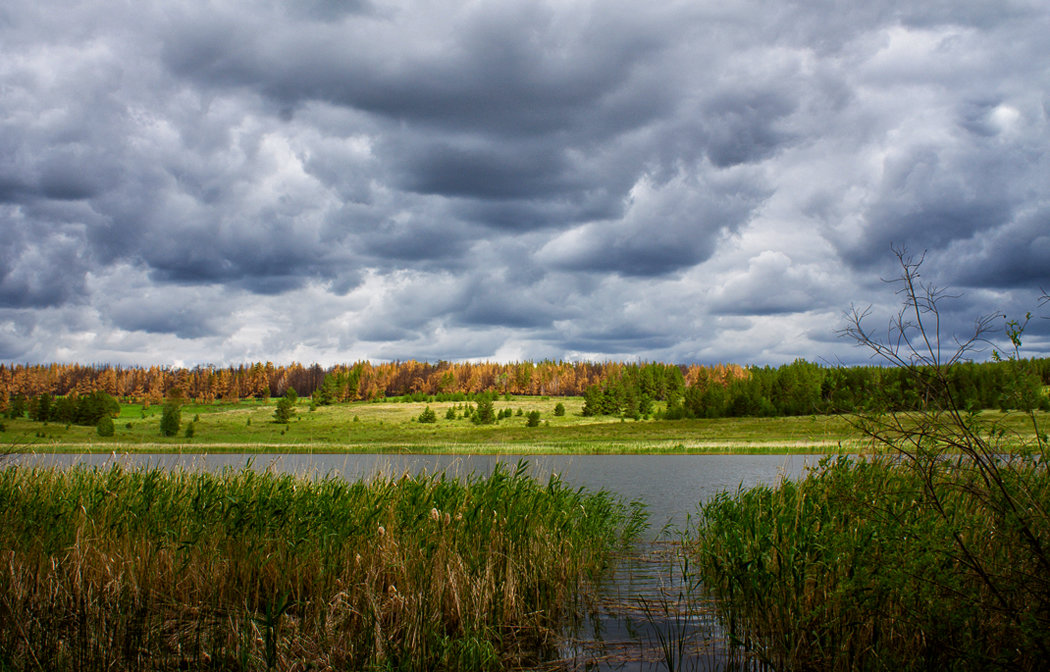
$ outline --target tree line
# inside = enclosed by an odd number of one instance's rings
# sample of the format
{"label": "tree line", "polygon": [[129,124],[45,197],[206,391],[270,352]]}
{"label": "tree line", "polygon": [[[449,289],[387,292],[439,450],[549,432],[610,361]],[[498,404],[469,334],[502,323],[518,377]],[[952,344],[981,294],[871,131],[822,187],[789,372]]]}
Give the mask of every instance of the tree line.
{"label": "tree line", "polygon": [[[918,405],[923,388],[897,368],[874,366],[827,366],[801,360],[777,367],[710,366],[651,363],[542,361],[509,363],[465,363],[404,361],[382,363],[360,362],[329,367],[260,363],[227,367],[200,366],[191,369],[159,367],[144,368],[78,364],[0,365],[0,412],[23,414],[43,404],[48,419],[77,423],[84,414],[79,405],[92,404],[91,395],[102,393],[125,402],[160,404],[173,393],[202,403],[283,396],[291,389],[319,404],[397,397],[416,399],[473,399],[480,394],[555,396],[584,396],[586,415],[650,416],[661,401],[660,413],[663,418],[799,415],[873,410],[906,410]],[[953,390],[961,407],[984,408],[1042,408],[1048,403],[1042,387],[1050,384],[1050,358],[1009,362],[959,363],[951,368]],[[1007,388],[1020,392],[1006,395]]]}
{"label": "tree line", "polygon": [[[620,375],[590,387],[585,392],[584,415],[617,415],[636,418],[649,416],[657,399],[667,402],[659,414],[662,419],[775,416],[915,410],[930,402],[925,397],[926,383],[912,372],[896,367],[864,366],[825,366],[800,360],[779,367],[715,368],[701,370],[691,383],[684,385],[672,376],[665,387],[655,386],[645,367],[626,368]],[[951,366],[948,373],[951,397],[959,409],[1050,410],[1050,401],[1043,387],[1050,384],[1050,358],[979,363],[963,362]]]}
{"label": "tree line", "polygon": [[225,367],[201,366],[190,368],[160,367],[127,367],[102,364],[0,364],[0,410],[6,410],[12,397],[31,398],[44,394],[58,396],[82,396],[99,390],[126,402],[161,404],[174,389],[184,397],[202,403],[217,401],[237,402],[242,399],[280,397],[291,387],[301,396],[317,399],[319,404],[405,396],[471,395],[484,392],[539,396],[580,396],[588,387],[620,376],[623,370],[639,367],[663,367],[687,383],[702,377],[708,369],[722,370],[728,367],[623,364],[619,362],[571,362],[546,360],[509,363],[479,362],[424,362],[409,360],[381,363],[363,361],[324,368],[319,365],[256,363]]}

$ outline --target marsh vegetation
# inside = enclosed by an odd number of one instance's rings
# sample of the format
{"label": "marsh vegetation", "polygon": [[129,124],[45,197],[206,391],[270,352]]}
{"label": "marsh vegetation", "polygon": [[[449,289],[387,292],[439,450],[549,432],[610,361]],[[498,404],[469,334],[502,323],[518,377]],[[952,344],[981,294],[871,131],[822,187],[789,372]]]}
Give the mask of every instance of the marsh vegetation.
{"label": "marsh vegetation", "polygon": [[581,591],[608,569],[612,552],[630,542],[645,525],[644,511],[603,492],[574,489],[553,478],[544,483],[527,476],[523,464],[516,469],[498,468],[489,476],[460,480],[418,474],[350,483],[337,478],[309,479],[247,469],[213,474],[175,470],[108,468],[41,469],[10,466],[0,471],[0,547],[4,548],[0,578],[0,667],[13,670],[60,669],[97,670],[169,669],[280,670],[313,669],[494,669],[538,663],[556,652],[562,627]]}

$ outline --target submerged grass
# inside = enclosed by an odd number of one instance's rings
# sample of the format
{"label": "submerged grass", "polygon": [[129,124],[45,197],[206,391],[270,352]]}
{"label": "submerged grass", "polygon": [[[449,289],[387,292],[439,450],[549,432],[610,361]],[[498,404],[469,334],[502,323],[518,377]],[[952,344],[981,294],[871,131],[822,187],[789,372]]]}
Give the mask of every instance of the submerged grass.
{"label": "submerged grass", "polygon": [[141,669],[283,670],[328,669],[499,669],[536,663],[555,653],[559,634],[580,589],[605,569],[611,552],[642,530],[645,512],[606,493],[572,489],[555,478],[543,484],[525,475],[524,463],[514,470],[498,467],[489,477],[406,476],[351,483],[337,478],[309,479],[246,469],[218,474],[154,469],[34,469],[12,466],[0,471],[0,634],[0,669],[136,670]]}
{"label": "submerged grass", "polygon": [[[929,466],[952,480],[936,483],[936,500],[931,499],[928,477],[908,462],[892,459],[829,458],[806,478],[719,496],[703,507],[695,553],[706,588],[717,597],[720,614],[732,638],[777,669],[863,670],[868,669],[1046,669],[1050,661],[1050,581],[1027,536],[1034,535],[1044,547],[1050,540],[1050,530],[1044,525],[1023,527],[1009,521],[989,498],[974,494],[987,492],[979,471],[971,468],[964,457],[943,456]],[[1050,476],[1044,461],[1013,459],[1005,473],[1008,487],[1031,513],[1050,511]]]}

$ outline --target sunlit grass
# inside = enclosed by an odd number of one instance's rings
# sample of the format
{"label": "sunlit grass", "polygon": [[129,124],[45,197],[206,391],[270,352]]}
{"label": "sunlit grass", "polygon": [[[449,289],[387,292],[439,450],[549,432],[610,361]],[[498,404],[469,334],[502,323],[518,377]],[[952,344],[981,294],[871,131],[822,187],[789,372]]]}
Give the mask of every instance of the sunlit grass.
{"label": "sunlit grass", "polygon": [[[306,401],[299,404],[295,418],[288,425],[273,423],[274,403],[250,400],[234,404],[186,405],[182,410],[182,428],[194,420],[194,436],[165,438],[159,432],[161,406],[123,405],[113,438],[100,438],[93,428],[6,419],[7,430],[0,434],[0,445],[22,451],[70,451],[107,452],[117,450],[200,452],[349,452],[489,453],[542,454],[571,453],[818,453],[859,452],[867,447],[846,417],[817,415],[773,418],[728,418],[668,421],[652,420],[623,420],[609,416],[583,417],[581,398],[516,397],[495,402],[496,411],[509,408],[516,414],[489,426],[477,426],[463,416],[463,402],[362,402],[319,407],[311,412]],[[1011,430],[1025,433],[1025,419],[1018,414],[991,412]],[[414,421],[428,405],[439,417],[435,424],[422,424]],[[533,410],[541,412],[539,427],[526,427],[526,415]],[[554,416],[554,406],[561,401],[566,407],[565,416]],[[456,420],[445,419],[449,406],[458,409]]]}

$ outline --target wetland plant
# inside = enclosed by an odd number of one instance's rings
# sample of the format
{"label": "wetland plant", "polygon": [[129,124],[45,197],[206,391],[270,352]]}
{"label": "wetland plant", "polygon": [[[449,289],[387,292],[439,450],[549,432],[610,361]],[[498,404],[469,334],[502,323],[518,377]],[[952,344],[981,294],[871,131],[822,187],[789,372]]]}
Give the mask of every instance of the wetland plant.
{"label": "wetland plant", "polygon": [[544,484],[529,477],[523,463],[515,469],[499,467],[488,477],[401,476],[352,483],[336,478],[311,479],[246,469],[212,474],[192,471],[132,470],[123,467],[50,469],[7,466],[0,476],[0,669],[130,670],[135,669],[488,669],[539,664],[556,649],[561,629],[580,590],[604,571],[612,553],[640,531],[645,514],[606,493],[570,488],[554,477]]}

